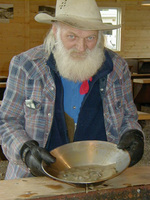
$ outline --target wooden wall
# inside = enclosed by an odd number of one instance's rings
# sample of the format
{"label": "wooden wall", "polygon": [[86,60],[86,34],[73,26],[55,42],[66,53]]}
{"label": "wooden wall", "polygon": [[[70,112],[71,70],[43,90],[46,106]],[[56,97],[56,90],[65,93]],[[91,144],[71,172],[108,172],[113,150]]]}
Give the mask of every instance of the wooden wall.
{"label": "wooden wall", "polygon": [[38,23],[34,20],[34,16],[38,13],[38,7],[41,5],[55,5],[55,1],[47,0],[0,0],[0,4],[13,4],[14,6],[14,17],[12,20],[11,18],[9,23],[0,23],[0,75],[8,75],[8,70],[10,61],[14,55],[16,55],[33,47],[41,44],[42,43],[45,36],[50,27],[50,25],[42,24]]}
{"label": "wooden wall", "polygon": [[[0,23],[0,75],[8,75],[8,70],[10,61],[13,56],[29,49],[33,47],[42,43],[45,36],[51,25],[41,24],[34,21],[34,17],[38,12],[38,7],[41,5],[55,5],[55,0],[0,0],[0,4],[14,4],[14,18],[10,19],[9,23]],[[150,58],[150,7],[145,7],[140,5],[140,1],[132,0],[128,1],[122,0],[97,0],[99,6],[106,7],[122,7],[122,28],[121,51],[117,53],[119,53],[122,57],[127,58]]]}
{"label": "wooden wall", "polygon": [[150,58],[150,10],[150,6],[141,6],[141,0],[140,1],[134,0],[127,0],[129,1],[123,0],[113,0],[109,1],[105,0],[97,0],[98,4],[102,6],[122,7],[122,19],[121,40],[121,50],[122,51],[118,52],[122,57],[127,58]]}

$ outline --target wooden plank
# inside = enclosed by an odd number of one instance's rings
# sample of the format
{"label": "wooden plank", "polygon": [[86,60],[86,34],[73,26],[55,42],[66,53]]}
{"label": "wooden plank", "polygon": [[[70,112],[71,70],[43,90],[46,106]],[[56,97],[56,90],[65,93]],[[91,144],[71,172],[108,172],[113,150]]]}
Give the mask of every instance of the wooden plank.
{"label": "wooden plank", "polygon": [[150,78],[144,78],[140,79],[133,79],[133,83],[146,84],[150,84]]}
{"label": "wooden plank", "polygon": [[6,88],[6,82],[0,82],[0,88]]}
{"label": "wooden plank", "polygon": [[142,78],[146,77],[150,78],[150,74],[144,74],[132,73],[131,76],[132,78],[137,77],[144,77]]}
{"label": "wooden plank", "polygon": [[3,81],[4,82],[5,81],[6,82],[8,77],[6,76],[0,76],[0,82]]}
{"label": "wooden plank", "polygon": [[25,8],[24,7],[25,18],[25,22],[24,33],[25,31],[24,35],[25,33],[24,37],[25,35],[24,42],[25,42],[24,47],[25,49],[29,49],[30,47],[30,39],[29,41],[30,33],[30,25],[29,27],[30,21],[30,9],[29,0],[24,0],[24,4]]}
{"label": "wooden plank", "polygon": [[138,120],[150,120],[150,113],[149,113],[138,111]]}
{"label": "wooden plank", "polygon": [[[0,198],[3,199],[7,199],[11,200],[20,199],[18,200],[25,199],[35,199],[48,197],[52,197],[60,195],[65,195],[72,194],[83,193],[87,192],[85,188],[86,187],[80,187],[75,185],[71,185],[59,182],[51,179],[47,177],[36,177],[32,178],[24,178],[12,180],[1,180],[0,183]],[[92,186],[94,187],[90,189],[90,192],[93,191],[101,192],[106,190],[120,188],[126,188],[130,186],[135,187],[133,186],[148,185],[150,184],[150,166],[142,166],[140,167],[133,167],[129,168],[123,172],[123,173],[116,177],[102,183],[97,186]]]}
{"label": "wooden plank", "polygon": [[[3,47],[3,53],[5,52],[6,54],[7,52],[10,53],[14,51],[15,53],[15,50],[19,51],[21,53],[23,50],[24,52],[24,34],[18,36],[14,36],[10,37],[12,36],[0,38],[0,43]],[[18,27],[13,27],[16,28]],[[12,45],[9,45],[10,44]]]}

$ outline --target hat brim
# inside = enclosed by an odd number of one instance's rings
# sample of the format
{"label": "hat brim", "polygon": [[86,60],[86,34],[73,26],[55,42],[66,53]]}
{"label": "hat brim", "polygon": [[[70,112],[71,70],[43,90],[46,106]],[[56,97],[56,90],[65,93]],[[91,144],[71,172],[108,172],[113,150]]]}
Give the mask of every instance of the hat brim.
{"label": "hat brim", "polygon": [[121,25],[111,25],[103,23],[99,20],[92,20],[90,19],[73,16],[68,16],[70,17],[63,15],[55,17],[53,17],[46,13],[40,13],[36,15],[35,18],[36,21],[42,23],[51,24],[58,21],[76,28],[86,30],[110,30],[117,29],[121,27]]}

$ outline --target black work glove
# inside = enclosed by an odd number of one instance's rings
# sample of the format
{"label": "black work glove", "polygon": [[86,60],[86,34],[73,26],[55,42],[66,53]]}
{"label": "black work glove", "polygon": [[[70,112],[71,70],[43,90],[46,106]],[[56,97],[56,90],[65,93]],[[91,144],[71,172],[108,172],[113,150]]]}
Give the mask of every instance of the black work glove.
{"label": "black work glove", "polygon": [[141,132],[138,130],[130,130],[126,132],[122,135],[122,136],[120,140],[118,145],[116,146],[120,149],[127,150],[129,152],[131,159],[129,166],[130,167],[134,165],[142,158],[144,151],[144,140],[142,132]]}
{"label": "black work glove", "polygon": [[20,151],[20,154],[23,161],[27,166],[30,170],[33,175],[36,176],[43,176],[44,174],[44,173],[41,166],[42,161],[43,161],[48,165],[55,162],[56,159],[45,149],[39,146],[38,142],[35,141],[35,140],[32,140],[25,142],[22,147]]}

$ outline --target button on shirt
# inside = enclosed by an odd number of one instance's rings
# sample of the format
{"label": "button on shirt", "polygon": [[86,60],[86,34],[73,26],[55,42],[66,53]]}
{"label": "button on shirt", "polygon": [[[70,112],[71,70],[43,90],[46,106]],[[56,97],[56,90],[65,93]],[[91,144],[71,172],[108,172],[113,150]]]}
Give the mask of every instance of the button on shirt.
{"label": "button on shirt", "polygon": [[61,78],[64,90],[64,109],[67,114],[72,118],[73,118],[75,123],[77,123],[78,117],[80,110],[81,105],[84,97],[86,95],[81,95],[79,91],[80,89],[80,85],[81,87],[82,82],[76,82],[76,83],[67,79],[66,79],[62,77]]}

